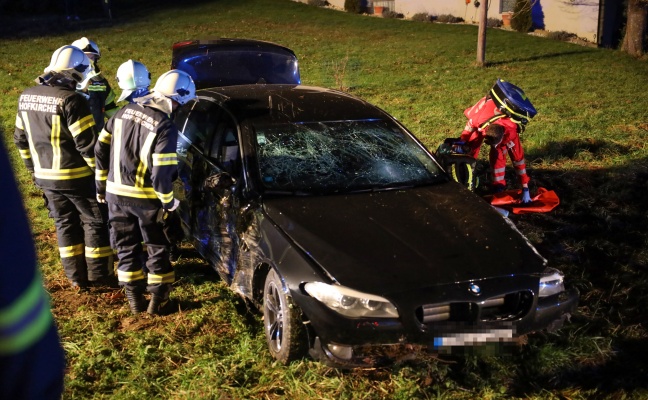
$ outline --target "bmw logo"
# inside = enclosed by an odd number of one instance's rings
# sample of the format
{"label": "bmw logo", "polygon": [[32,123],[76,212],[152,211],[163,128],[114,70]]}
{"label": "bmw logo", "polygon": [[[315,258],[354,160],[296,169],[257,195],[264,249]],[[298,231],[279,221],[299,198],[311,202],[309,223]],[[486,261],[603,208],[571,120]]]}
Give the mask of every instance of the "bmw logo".
{"label": "bmw logo", "polygon": [[470,283],[469,290],[470,292],[475,295],[479,295],[481,292],[481,288],[476,284],[472,283],[471,285]]}

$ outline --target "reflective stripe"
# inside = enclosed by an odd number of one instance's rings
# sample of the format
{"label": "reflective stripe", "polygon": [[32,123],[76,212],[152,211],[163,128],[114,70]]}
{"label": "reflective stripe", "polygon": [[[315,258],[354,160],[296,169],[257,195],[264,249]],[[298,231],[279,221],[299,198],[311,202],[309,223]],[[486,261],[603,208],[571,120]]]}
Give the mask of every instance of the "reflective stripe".
{"label": "reflective stripe", "polygon": [[518,169],[520,170],[516,170],[517,174],[520,175],[525,175],[526,173],[526,169]]}
{"label": "reflective stripe", "polygon": [[160,200],[163,204],[170,203],[172,200],[173,202],[173,192],[166,193],[166,194],[158,192],[154,192],[156,193],[156,197],[160,199]]}
{"label": "reflective stripe", "polygon": [[90,168],[94,169],[96,166],[95,162],[95,158],[93,157],[91,158],[83,157],[86,162]]}
{"label": "reflective stripe", "polygon": [[71,169],[61,169],[57,170],[41,168],[37,166],[35,161],[34,173],[35,177],[40,179],[53,180],[64,180],[75,179],[93,175],[94,174],[92,170],[89,166],[85,166]]}
{"label": "reflective stripe", "polygon": [[152,187],[146,188],[134,187],[116,183],[115,182],[107,181],[106,192],[121,196],[137,198],[143,198],[154,199],[158,198],[155,191]]}
{"label": "reflective stripe", "polygon": [[118,280],[121,282],[131,282],[139,280],[142,280],[146,278],[143,271],[141,270],[136,271],[132,272],[118,270]]}
{"label": "reflective stripe", "polygon": [[102,130],[98,137],[98,140],[103,143],[108,144],[110,145],[112,140],[112,135],[108,132],[106,130]]}
{"label": "reflective stripe", "polygon": [[177,153],[166,153],[164,154],[153,154],[153,166],[178,165],[177,158]]}
{"label": "reflective stripe", "polygon": [[525,160],[523,158],[522,160],[515,162],[512,163],[516,166],[517,166],[525,164]]}
{"label": "reflective stripe", "polygon": [[38,154],[33,146],[33,143],[31,130],[27,112],[23,111],[22,114],[22,119],[24,124],[25,130],[27,134],[29,146],[29,150],[31,154],[33,159],[34,169],[40,168],[40,163],[39,159]]}
{"label": "reflective stripe", "polygon": [[144,187],[144,179],[146,171],[149,169],[148,162],[148,155],[150,154],[152,145],[155,138],[156,134],[150,131],[146,138],[142,148],[139,155],[140,159],[140,163],[137,170],[136,175],[135,182],[135,186],[140,187]]}
{"label": "reflective stripe", "polygon": [[171,272],[164,274],[160,275],[154,274],[148,274],[148,284],[172,283],[176,282],[175,281],[175,271],[171,271]]}
{"label": "reflective stripe", "polygon": [[497,174],[501,173],[505,171],[505,167],[503,168],[501,168],[493,169],[493,173]]}
{"label": "reflective stripe", "polygon": [[502,118],[506,117],[506,115],[504,114],[498,114],[490,118],[480,125],[479,128],[481,130],[485,129],[488,126],[495,121]]}
{"label": "reflective stripe", "polygon": [[19,152],[22,159],[31,159],[31,154],[29,150],[25,149],[19,149]]}
{"label": "reflective stripe", "polygon": [[16,116],[16,118],[15,127],[19,129],[24,130],[24,128],[22,120],[19,115],[18,113]]}
{"label": "reflective stripe", "polygon": [[60,146],[61,140],[61,136],[60,115],[52,115],[52,126],[51,130],[50,141],[52,148],[52,159],[51,170],[61,170],[61,151]]}
{"label": "reflective stripe", "polygon": [[506,180],[504,178],[504,176],[493,176],[493,177],[492,181],[494,182],[498,182]]}
{"label": "reflective stripe", "polygon": [[18,353],[23,351],[41,339],[51,326],[52,322],[52,317],[49,307],[49,303],[45,292],[42,286],[42,281],[39,275],[36,273],[30,285],[20,297],[15,300],[9,305],[0,311],[0,355],[9,355]]}
{"label": "reflective stripe", "polygon": [[82,244],[76,244],[78,245],[74,245],[65,247],[59,247],[60,257],[62,258],[66,258],[81,255],[85,254],[84,253],[84,245]]}
{"label": "reflective stripe", "polygon": [[121,151],[122,131],[123,121],[120,119],[115,119],[114,121],[113,140],[113,164],[116,168],[113,168],[113,179],[115,184],[119,185],[122,183],[121,174],[121,168],[117,167],[121,165],[120,155]]}
{"label": "reflective stripe", "polygon": [[95,125],[94,119],[92,115],[89,115],[69,126],[69,129],[73,137],[75,137],[87,129],[88,129]]}
{"label": "reflective stripe", "polygon": [[113,254],[112,248],[108,246],[107,247],[103,247],[95,248],[85,246],[85,256],[88,258],[100,258],[112,256]]}
{"label": "reflective stripe", "polygon": [[100,181],[106,181],[108,176],[108,170],[95,170],[95,180]]}

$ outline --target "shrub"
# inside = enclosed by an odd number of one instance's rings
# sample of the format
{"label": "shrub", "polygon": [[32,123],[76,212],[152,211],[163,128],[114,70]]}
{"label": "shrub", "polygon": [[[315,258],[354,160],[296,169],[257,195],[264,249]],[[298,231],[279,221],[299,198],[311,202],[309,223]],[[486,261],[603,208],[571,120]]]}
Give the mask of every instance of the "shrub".
{"label": "shrub", "polygon": [[411,18],[411,20],[416,21],[431,22],[432,20],[430,15],[426,13],[415,13]]}
{"label": "shrub", "polygon": [[568,42],[569,41],[577,37],[575,34],[564,31],[557,31],[555,32],[549,32],[546,37],[550,39]]}
{"label": "shrub", "polygon": [[329,5],[328,1],[326,0],[308,0],[308,5],[319,7],[325,7]]}
{"label": "shrub", "polygon": [[344,7],[345,11],[352,13],[360,14],[362,11],[362,7],[361,0],[345,0]]}
{"label": "shrub", "polygon": [[404,16],[402,13],[398,13],[394,11],[388,10],[387,11],[383,11],[382,16],[384,18],[404,18]]}
{"label": "shrub", "polygon": [[516,0],[514,11],[513,15],[511,19],[511,27],[516,31],[525,33],[530,31],[533,23],[531,11],[532,5],[530,0]]}
{"label": "shrub", "polygon": [[439,15],[436,19],[437,22],[448,23],[459,23],[464,21],[463,18],[457,17],[448,14]]}
{"label": "shrub", "polygon": [[493,28],[496,27],[501,27],[502,25],[502,20],[495,18],[488,18],[487,21],[487,27]]}

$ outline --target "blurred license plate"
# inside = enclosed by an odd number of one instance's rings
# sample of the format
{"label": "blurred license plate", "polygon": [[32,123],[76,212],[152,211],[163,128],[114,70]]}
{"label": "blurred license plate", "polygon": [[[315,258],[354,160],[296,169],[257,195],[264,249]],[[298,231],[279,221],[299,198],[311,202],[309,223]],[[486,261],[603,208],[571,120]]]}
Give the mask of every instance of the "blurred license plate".
{"label": "blurred license plate", "polygon": [[491,330],[485,330],[482,332],[475,332],[457,333],[441,337],[434,338],[434,347],[469,346],[481,345],[483,344],[494,343],[513,342],[513,329],[493,329]]}

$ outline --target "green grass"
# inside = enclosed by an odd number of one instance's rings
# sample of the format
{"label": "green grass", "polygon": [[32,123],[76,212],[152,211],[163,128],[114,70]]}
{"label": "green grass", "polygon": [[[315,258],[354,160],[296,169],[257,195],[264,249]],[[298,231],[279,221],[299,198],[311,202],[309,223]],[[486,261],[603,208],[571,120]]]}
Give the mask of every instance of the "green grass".
{"label": "green grass", "polygon": [[[182,3],[167,1],[154,8],[149,1],[115,3],[116,22],[93,29],[72,30],[58,29],[56,34],[41,35],[37,23],[27,24],[16,38],[3,38],[0,53],[0,127],[21,183],[35,234],[37,249],[68,360],[65,398],[70,399],[249,399],[294,399],[569,398],[648,398],[648,335],[646,331],[648,308],[648,162],[646,144],[648,133],[648,64],[615,51],[592,48],[502,30],[488,29],[485,69],[476,66],[477,27],[366,17],[279,0],[186,1]],[[101,64],[115,88],[114,72],[128,58],[145,62],[155,78],[168,69],[172,42],[189,38],[244,37],[273,41],[291,48],[299,55],[303,84],[346,89],[393,114],[432,150],[445,138],[457,136],[465,122],[462,111],[483,96],[497,77],[521,85],[539,111],[523,136],[532,186],[556,190],[562,204],[551,213],[511,217],[552,265],[561,268],[581,292],[581,304],[571,323],[557,333],[535,333],[520,352],[508,357],[467,356],[450,358],[421,353],[386,368],[339,371],[307,359],[283,366],[273,362],[265,347],[260,319],[216,277],[212,270],[187,249],[176,270],[179,278],[173,293],[184,311],[160,318],[131,317],[123,300],[104,295],[74,295],[65,282],[56,248],[55,233],[38,192],[33,189],[11,140],[18,96],[46,66],[53,50],[84,35],[97,42],[103,53]]]}

